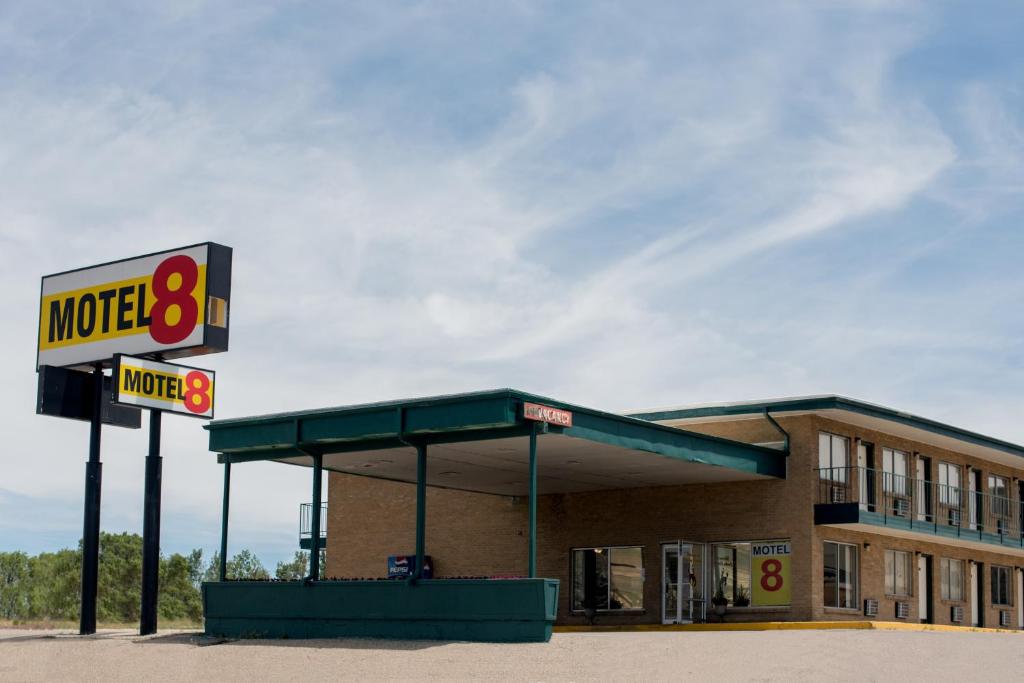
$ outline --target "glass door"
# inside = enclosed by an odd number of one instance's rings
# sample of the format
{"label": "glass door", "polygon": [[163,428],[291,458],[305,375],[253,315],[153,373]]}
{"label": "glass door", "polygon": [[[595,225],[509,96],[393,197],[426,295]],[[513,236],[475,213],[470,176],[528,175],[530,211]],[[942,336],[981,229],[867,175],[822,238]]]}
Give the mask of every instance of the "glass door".
{"label": "glass door", "polygon": [[689,623],[705,620],[704,589],[704,545],[678,541],[662,545],[662,611],[663,623]]}
{"label": "glass door", "polygon": [[662,575],[662,606],[663,624],[678,623],[681,619],[679,590],[680,584],[679,543],[663,544]]}

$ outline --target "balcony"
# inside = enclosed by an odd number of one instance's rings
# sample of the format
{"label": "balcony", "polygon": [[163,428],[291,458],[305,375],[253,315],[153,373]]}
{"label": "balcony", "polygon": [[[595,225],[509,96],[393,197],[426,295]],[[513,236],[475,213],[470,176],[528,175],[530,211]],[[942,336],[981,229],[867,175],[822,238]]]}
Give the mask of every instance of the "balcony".
{"label": "balcony", "polygon": [[886,527],[898,535],[922,534],[960,541],[968,545],[1000,546],[1024,550],[1024,536],[1021,523],[1024,504],[1007,496],[1001,496],[860,467],[819,468],[817,482],[817,498],[814,513],[815,525],[866,525]]}
{"label": "balcony", "polygon": [[[299,534],[300,548],[308,550],[312,547],[312,503],[304,503],[300,505],[300,525]],[[320,530],[318,547],[323,548],[326,546],[327,533],[327,503],[322,503],[320,515]]]}

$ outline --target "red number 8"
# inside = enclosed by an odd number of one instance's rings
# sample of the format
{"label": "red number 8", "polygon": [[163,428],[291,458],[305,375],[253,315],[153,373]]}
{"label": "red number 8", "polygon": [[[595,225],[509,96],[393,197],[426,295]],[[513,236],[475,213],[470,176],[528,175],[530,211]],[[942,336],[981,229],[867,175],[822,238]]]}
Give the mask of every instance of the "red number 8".
{"label": "red number 8", "polygon": [[783,579],[780,573],[782,568],[781,562],[776,559],[768,559],[762,565],[762,576],[760,580],[760,584],[763,590],[770,592],[778,591],[783,586]]}
{"label": "red number 8", "polygon": [[[175,255],[161,262],[153,273],[152,289],[155,300],[151,310],[150,336],[159,344],[174,344],[182,341],[188,337],[196,326],[199,312],[198,304],[192,295],[198,281],[198,267],[193,259],[185,255]],[[180,312],[179,320],[173,326],[167,322],[167,314],[171,306],[177,306]],[[181,285],[173,291],[169,287],[170,276],[177,274],[181,277]]]}
{"label": "red number 8", "polygon": [[185,380],[186,390],[183,397],[186,409],[197,414],[202,414],[207,412],[211,406],[211,398],[209,394],[210,386],[210,378],[205,374],[198,371],[191,371],[186,375]]}

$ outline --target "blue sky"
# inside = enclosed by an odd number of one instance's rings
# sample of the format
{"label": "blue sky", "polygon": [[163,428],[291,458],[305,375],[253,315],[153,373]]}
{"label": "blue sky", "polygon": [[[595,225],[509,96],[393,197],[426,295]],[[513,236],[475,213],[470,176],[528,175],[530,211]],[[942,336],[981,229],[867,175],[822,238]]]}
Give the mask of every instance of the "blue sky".
{"label": "blue sky", "polygon": [[[1024,186],[1024,9],[1016,2],[550,3],[190,3],[4,3],[0,8],[0,157],[1,349],[11,365],[0,405],[5,447],[0,454],[0,549],[48,550],[76,544],[80,531],[87,425],[33,415],[37,279],[45,273],[212,239],[235,248],[231,352],[202,359],[219,373],[218,417],[507,386],[610,410],[812,393],[843,393],[1023,442],[1024,326],[1021,322]],[[197,421],[167,419],[164,428],[164,550],[214,549],[219,534],[220,474]],[[296,548],[298,504],[309,496],[308,470],[253,464],[234,472],[232,551],[250,546],[270,565]],[[140,530],[145,432],[105,430],[103,525],[109,531]]]}

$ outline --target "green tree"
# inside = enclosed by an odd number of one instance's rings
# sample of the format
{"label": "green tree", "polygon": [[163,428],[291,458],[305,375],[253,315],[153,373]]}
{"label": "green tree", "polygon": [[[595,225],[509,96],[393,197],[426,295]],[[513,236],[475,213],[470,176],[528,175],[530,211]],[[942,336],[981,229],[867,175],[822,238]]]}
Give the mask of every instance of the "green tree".
{"label": "green tree", "polygon": [[176,553],[161,559],[159,597],[158,608],[160,617],[167,619],[199,621],[202,619],[202,605],[200,592],[193,580],[191,560],[193,559],[195,551],[187,557]]}
{"label": "green tree", "polygon": [[[259,560],[257,556],[247,549],[243,549],[229,560],[226,564],[227,579],[238,580],[265,580],[270,578],[269,573]],[[220,552],[215,552],[203,576],[203,581],[219,581]]]}
{"label": "green tree", "polygon": [[23,552],[18,551],[0,553],[0,618],[15,620],[28,618],[30,607],[30,576],[31,562],[29,556]]}
{"label": "green tree", "polygon": [[142,559],[142,538],[137,534],[122,533],[116,534],[102,532],[100,536],[99,565],[99,582],[97,604],[97,619],[102,622],[119,622],[128,623],[138,621],[140,617],[141,605]]}
{"label": "green tree", "polygon": [[81,580],[81,550],[63,549],[54,553],[42,553],[30,559],[29,602],[29,617],[59,620],[77,620],[79,613],[79,604]]}
{"label": "green tree", "polygon": [[277,565],[275,574],[277,579],[282,580],[300,580],[306,577],[308,573],[308,563],[309,553],[302,551],[296,551],[293,560],[290,562],[279,561]]}

